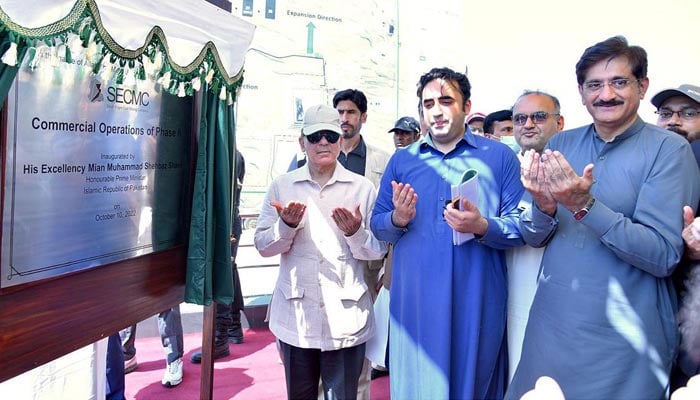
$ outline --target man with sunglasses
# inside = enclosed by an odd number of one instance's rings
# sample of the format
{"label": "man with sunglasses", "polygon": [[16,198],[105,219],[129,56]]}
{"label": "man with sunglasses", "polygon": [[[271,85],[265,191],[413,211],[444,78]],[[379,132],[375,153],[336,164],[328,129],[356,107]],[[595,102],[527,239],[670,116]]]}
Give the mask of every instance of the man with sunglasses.
{"label": "man with sunglasses", "polygon": [[353,399],[357,397],[358,380],[365,360],[365,342],[375,333],[373,307],[364,273],[366,262],[383,258],[387,248],[385,243],[377,240],[369,229],[369,220],[377,191],[368,179],[347,170],[338,160],[343,141],[338,112],[326,105],[317,105],[306,110],[299,144],[307,155],[307,163],[302,167],[278,177],[271,184],[261,210],[254,238],[255,246],[263,257],[280,255],[280,269],[270,306],[269,328],[279,340],[289,399],[316,399],[320,378],[326,398]]}
{"label": "man with sunglasses", "polygon": [[520,176],[535,204],[520,214],[520,228],[526,243],[534,247],[545,246],[540,277],[527,324],[520,361],[505,398],[520,399],[542,375],[552,377],[560,386],[566,399],[663,399],[669,391],[669,376],[679,337],[675,316],[675,295],[670,276],[683,255],[683,219],[680,211],[684,204],[697,204],[700,197],[700,174],[688,142],[679,136],[642,120],[637,113],[649,85],[646,50],[638,46],[630,46],[624,37],[618,35],[586,48],[576,65],[578,88],[583,103],[593,120],[592,124],[559,133],[550,139],[542,155],[531,149],[525,153]]}
{"label": "man with sunglasses", "polygon": [[652,104],[657,108],[657,125],[661,127],[675,132],[684,137],[691,142],[700,138],[700,87],[688,84],[684,84],[677,88],[666,89],[656,94],[651,100]]}
{"label": "man with sunglasses", "polygon": [[[535,248],[529,245],[525,245],[506,250],[506,262],[508,266],[508,319],[507,324],[508,334],[509,380],[512,379],[519,361],[525,329],[531,304],[535,293],[540,265],[544,248]],[[550,138],[563,129],[564,125],[564,118],[561,113],[559,100],[554,96],[541,91],[526,91],[515,100],[512,110],[512,117],[515,141],[519,147],[518,157],[521,161],[526,151],[532,149],[541,154]],[[528,192],[524,192],[518,208],[524,210],[531,206],[532,199]]]}
{"label": "man with sunglasses", "polygon": [[[333,107],[337,110],[342,131],[343,142],[337,159],[343,167],[352,172],[366,177],[378,188],[383,173],[389,158],[389,153],[366,142],[361,133],[362,128],[367,119],[368,104],[366,96],[362,91],[355,89],[346,89],[337,92],[333,98]],[[386,260],[375,260],[366,263],[365,274],[365,279],[369,286],[371,298],[375,300],[379,292],[376,288],[379,278],[379,273]],[[358,390],[358,399],[363,400],[370,400],[370,388],[371,370],[369,360],[363,367]],[[306,163],[306,159],[297,160],[296,155],[287,171],[291,171],[302,166]],[[323,397],[319,392],[319,400]]]}
{"label": "man with sunglasses", "polygon": [[[362,91],[355,89],[347,89],[336,92],[333,99],[333,106],[338,112],[341,125],[343,140],[343,145],[339,154],[339,161],[346,169],[366,177],[378,187],[382,175],[390,154],[383,150],[366,142],[361,133],[363,125],[367,120],[367,98]],[[305,164],[305,159],[297,160],[296,155],[287,171],[293,170]]]}
{"label": "man with sunglasses", "polygon": [[518,155],[521,160],[526,151],[532,149],[541,154],[550,138],[555,134],[563,129],[564,125],[564,118],[561,114],[559,100],[554,96],[541,91],[525,91],[516,101],[513,107],[513,133],[516,141],[520,148]]}

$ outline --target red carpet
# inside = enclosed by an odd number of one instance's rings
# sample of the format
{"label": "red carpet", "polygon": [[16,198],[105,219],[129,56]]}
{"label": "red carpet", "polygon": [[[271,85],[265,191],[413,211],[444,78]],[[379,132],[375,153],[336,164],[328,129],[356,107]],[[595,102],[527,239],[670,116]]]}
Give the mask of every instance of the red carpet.
{"label": "red carpet", "polygon": [[[245,334],[245,343],[236,345],[229,345],[231,353],[229,357],[217,360],[214,365],[213,400],[235,399],[240,400],[278,400],[286,398],[283,367],[279,362],[274,336],[266,329],[246,329]],[[136,340],[138,367],[134,372],[126,375],[126,400],[198,400],[200,390],[200,366],[189,362],[190,355],[201,348],[201,335],[197,333],[184,335],[184,347],[186,351],[184,359],[184,375],[182,384],[170,389],[161,386],[165,365],[164,353],[159,337],[141,338]],[[383,377],[372,381],[371,392],[372,400],[389,400],[389,377]]]}

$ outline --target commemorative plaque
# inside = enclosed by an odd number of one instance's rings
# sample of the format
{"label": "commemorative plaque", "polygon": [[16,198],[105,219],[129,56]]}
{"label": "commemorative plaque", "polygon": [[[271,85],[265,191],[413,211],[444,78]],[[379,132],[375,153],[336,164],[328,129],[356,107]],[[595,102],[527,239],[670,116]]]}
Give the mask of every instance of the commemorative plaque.
{"label": "commemorative plaque", "polygon": [[2,253],[0,287],[7,287],[56,276],[154,252],[185,243],[183,228],[188,204],[192,133],[192,98],[174,96],[161,90],[161,86],[152,80],[116,84],[113,80],[95,76],[77,60],[71,64],[47,65],[33,68],[22,66],[8,95],[7,140],[4,179]]}

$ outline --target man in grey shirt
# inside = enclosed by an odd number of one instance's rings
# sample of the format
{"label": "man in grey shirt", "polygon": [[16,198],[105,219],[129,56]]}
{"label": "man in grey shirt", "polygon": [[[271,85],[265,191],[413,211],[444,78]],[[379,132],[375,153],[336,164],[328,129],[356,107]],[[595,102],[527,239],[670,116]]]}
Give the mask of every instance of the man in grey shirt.
{"label": "man in grey shirt", "polygon": [[505,398],[518,400],[542,376],[550,376],[560,385],[566,399],[664,399],[669,387],[669,374],[678,343],[675,294],[670,276],[683,254],[683,219],[680,211],[685,204],[697,204],[700,194],[700,174],[688,142],[678,135],[642,121],[637,112],[649,85],[646,51],[638,46],[630,46],[625,38],[618,35],[587,48],[576,65],[578,87],[583,103],[593,119],[593,124],[562,132],[550,139],[543,154],[531,150],[526,152],[521,169],[523,184],[533,197],[534,205],[520,215],[520,226],[525,242],[535,247],[546,245],[542,263],[543,269],[526,328],[521,359]]}

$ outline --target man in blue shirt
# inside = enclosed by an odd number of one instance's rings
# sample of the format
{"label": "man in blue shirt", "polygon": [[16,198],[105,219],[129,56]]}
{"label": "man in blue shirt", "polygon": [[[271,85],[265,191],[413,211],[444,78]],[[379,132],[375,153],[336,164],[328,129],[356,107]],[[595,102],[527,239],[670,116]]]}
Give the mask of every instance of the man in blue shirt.
{"label": "man in blue shirt", "polygon": [[[446,68],[436,68],[421,77],[417,92],[422,109],[422,117],[429,128],[429,134],[416,144],[393,154],[385,170],[371,221],[371,228],[377,238],[394,244],[390,331],[391,398],[400,399],[448,399],[502,398],[507,378],[506,323],[507,280],[503,249],[523,244],[517,225],[518,206],[523,190],[519,175],[519,163],[514,152],[504,144],[469,133],[464,125],[471,106],[469,81],[465,75]],[[477,169],[479,176],[479,196],[476,205],[462,198],[456,209],[451,202],[451,186],[457,184],[466,169]],[[475,234],[475,238],[460,245],[453,245],[453,231]]]}

